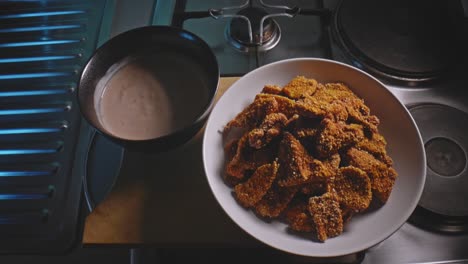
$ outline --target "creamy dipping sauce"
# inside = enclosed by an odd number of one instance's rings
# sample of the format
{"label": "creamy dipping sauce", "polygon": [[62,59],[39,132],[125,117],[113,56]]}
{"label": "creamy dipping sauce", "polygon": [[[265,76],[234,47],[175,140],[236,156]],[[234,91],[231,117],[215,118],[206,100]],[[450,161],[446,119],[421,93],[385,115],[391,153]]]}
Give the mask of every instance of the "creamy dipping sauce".
{"label": "creamy dipping sauce", "polygon": [[143,140],[161,137],[191,124],[202,112],[208,102],[209,94],[200,71],[194,62],[177,54],[161,53],[150,56],[129,57],[112,66],[96,86],[94,97],[95,107],[100,124],[108,133],[119,138],[133,140]]}

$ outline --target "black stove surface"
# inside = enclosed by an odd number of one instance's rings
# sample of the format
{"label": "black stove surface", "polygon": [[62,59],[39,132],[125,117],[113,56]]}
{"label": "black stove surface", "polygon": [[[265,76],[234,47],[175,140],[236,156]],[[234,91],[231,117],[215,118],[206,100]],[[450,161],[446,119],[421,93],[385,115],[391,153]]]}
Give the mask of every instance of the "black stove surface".
{"label": "black stove surface", "polygon": [[364,64],[377,69],[390,75],[395,75],[408,78],[434,78],[450,68],[457,60],[456,52],[460,47],[460,43],[455,32],[456,28],[452,23],[447,3],[440,1],[362,1],[358,4],[347,1],[343,1],[337,8],[336,23],[336,29],[345,49]]}

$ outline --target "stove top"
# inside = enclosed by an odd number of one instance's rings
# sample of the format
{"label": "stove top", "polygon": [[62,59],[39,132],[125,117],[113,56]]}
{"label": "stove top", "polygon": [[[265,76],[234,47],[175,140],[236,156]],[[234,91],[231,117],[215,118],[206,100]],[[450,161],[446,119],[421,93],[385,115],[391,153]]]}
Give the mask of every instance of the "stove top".
{"label": "stove top", "polygon": [[[296,9],[284,5],[283,1],[212,1],[199,2],[195,1],[176,1],[172,25],[180,26],[200,36],[212,47],[218,59],[221,73],[226,76],[240,76],[260,66],[279,60],[295,57],[317,57],[326,58],[331,56],[328,41],[328,33],[325,29],[329,14],[318,1],[296,1],[301,8]],[[262,31],[260,20],[268,13]],[[308,25],[304,27],[297,27],[296,24]],[[250,40],[249,29],[251,30],[252,41]],[[263,41],[262,45],[258,45],[258,41]],[[296,39],[301,39],[300,43]]]}
{"label": "stove top", "polygon": [[[426,186],[418,207],[408,222],[392,236],[375,247],[351,257],[355,261],[365,263],[468,263],[468,253],[464,250],[468,241],[467,227],[468,217],[465,189],[468,185],[467,157],[468,153],[468,140],[466,134],[468,119],[468,94],[465,90],[468,79],[466,72],[468,61],[467,42],[462,36],[468,36],[468,15],[464,14],[463,2],[428,1],[381,1],[377,2],[369,0],[356,2],[296,0],[292,1],[270,0],[220,0],[195,1],[175,0],[158,3],[152,19],[153,23],[178,26],[197,34],[209,44],[217,56],[222,76],[240,76],[260,66],[283,59],[298,57],[316,57],[336,60],[356,66],[379,78],[408,108],[420,129],[426,149],[428,169]],[[333,263],[350,263],[348,257],[333,259]],[[331,260],[322,259],[313,261],[323,263]]]}

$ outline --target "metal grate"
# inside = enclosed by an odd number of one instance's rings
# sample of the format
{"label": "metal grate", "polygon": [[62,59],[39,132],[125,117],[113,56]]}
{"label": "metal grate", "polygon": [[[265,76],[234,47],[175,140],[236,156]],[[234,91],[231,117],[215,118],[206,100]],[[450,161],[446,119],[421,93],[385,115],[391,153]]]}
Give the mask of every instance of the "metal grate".
{"label": "metal grate", "polygon": [[80,126],[80,117],[74,94],[81,69],[95,47],[106,1],[59,1],[30,0],[26,1],[0,1],[0,251],[8,252],[61,251],[70,247],[76,238],[81,187],[80,175],[73,174],[72,169]]}

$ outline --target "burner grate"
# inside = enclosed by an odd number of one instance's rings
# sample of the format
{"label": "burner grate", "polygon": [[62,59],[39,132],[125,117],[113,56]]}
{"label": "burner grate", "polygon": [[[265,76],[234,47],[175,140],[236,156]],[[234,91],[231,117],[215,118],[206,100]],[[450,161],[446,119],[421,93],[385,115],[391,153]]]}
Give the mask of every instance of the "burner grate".
{"label": "burner grate", "polygon": [[270,50],[276,46],[280,40],[281,32],[279,25],[273,18],[278,17],[284,17],[293,18],[298,15],[315,15],[329,17],[329,10],[323,9],[302,9],[297,6],[291,7],[280,5],[267,4],[262,0],[258,0],[260,7],[253,7],[253,0],[248,0],[237,6],[231,6],[218,9],[213,8],[209,9],[209,15],[215,19],[230,18],[231,21],[226,29],[226,38],[231,45],[238,50],[246,52],[251,51],[265,51]]}
{"label": "burner grate", "polygon": [[[258,47],[262,51],[270,50],[276,46],[280,40],[281,32],[278,23],[271,18],[280,16],[294,18],[299,12],[301,8],[295,7],[291,8],[287,6],[266,4],[263,0],[258,0],[262,8],[258,8],[252,7],[252,0],[246,0],[244,3],[238,6],[226,7],[219,9],[209,9],[209,13],[214,19],[227,18],[231,18],[232,20],[226,30],[226,37],[229,43],[238,50],[245,51],[249,51],[253,47]],[[279,12],[271,13],[267,13],[264,8],[269,8],[277,10]]]}

